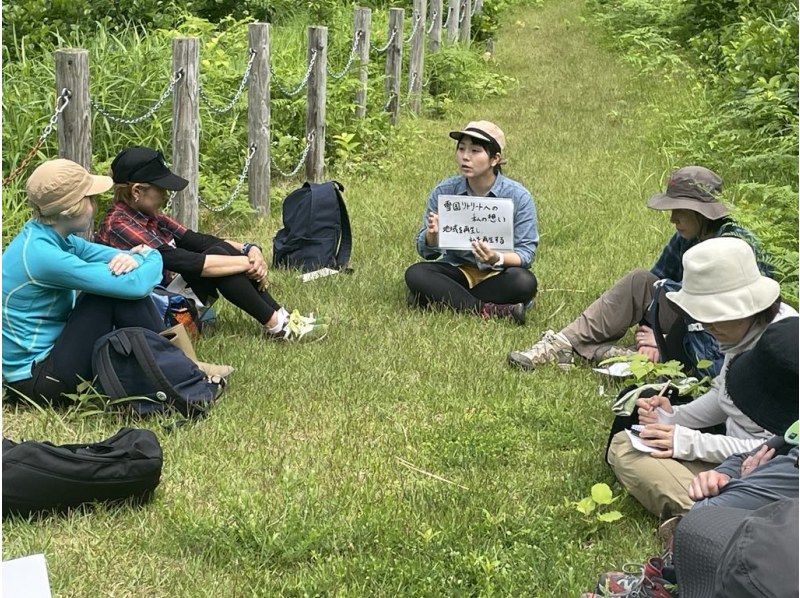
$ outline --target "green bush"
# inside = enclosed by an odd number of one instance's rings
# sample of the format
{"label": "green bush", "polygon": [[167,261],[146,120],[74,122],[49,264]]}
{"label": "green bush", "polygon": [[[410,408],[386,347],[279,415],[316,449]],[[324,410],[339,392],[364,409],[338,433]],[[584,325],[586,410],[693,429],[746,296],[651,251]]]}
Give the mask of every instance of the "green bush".
{"label": "green bush", "polygon": [[[248,60],[247,22],[227,15],[215,23],[201,17],[184,15],[175,27],[147,28],[132,24],[116,29],[109,28],[107,18],[93,24],[71,27],[67,33],[50,32],[34,52],[23,45],[8,49],[3,69],[4,84],[3,170],[6,174],[20,162],[35,143],[54,108],[53,50],[59,47],[80,47],[88,49],[91,75],[90,97],[108,112],[129,117],[142,114],[159,98],[171,76],[171,40],[178,36],[197,36],[201,41],[200,84],[215,108],[226,104],[238,85]],[[380,167],[387,145],[396,132],[383,109],[386,101],[384,86],[384,56],[372,54],[368,69],[367,118],[355,119],[353,100],[358,80],[353,69],[340,80],[328,79],[326,117],[326,166],[330,172],[371,172]],[[304,11],[273,26],[271,60],[274,72],[271,104],[272,156],[279,169],[287,173],[295,167],[305,146],[306,92],[289,98],[280,88],[295,88],[306,72],[307,16]],[[247,150],[247,110],[245,93],[231,112],[221,115],[210,113],[205,102],[200,105],[200,195],[207,203],[218,207],[226,201],[241,170]],[[430,79],[425,95],[426,105],[441,114],[456,99],[503,93],[510,80],[492,73],[491,64],[480,57],[478,45],[472,50],[450,48],[426,58],[426,70]],[[126,145],[141,144],[162,149],[168,158],[172,154],[170,100],[152,118],[133,126],[116,124],[92,110],[93,163],[95,171],[107,170],[115,154]],[[52,134],[29,168],[5,188],[3,234],[8,241],[28,217],[23,181],[37,163],[57,154],[56,134]],[[325,10],[329,33],[328,64],[335,73],[343,70],[352,47],[352,7],[330,4]],[[386,10],[373,13],[373,43],[377,46],[386,43],[388,22]],[[224,214],[236,216],[248,214],[247,194],[242,194]],[[400,103],[407,102],[408,80],[405,72]],[[273,188],[279,188],[284,178],[273,168]],[[152,0],[137,0],[155,8],[162,5]]]}
{"label": "green bush", "polygon": [[660,72],[669,77],[690,77],[698,89],[697,103],[681,115],[675,115],[674,124],[663,133],[665,150],[679,162],[701,163],[721,173],[737,218],[757,232],[773,255],[785,298],[796,306],[798,287],[797,238],[798,144],[798,5],[774,0],[594,0],[589,3],[590,16],[610,33],[609,41],[644,73]]}

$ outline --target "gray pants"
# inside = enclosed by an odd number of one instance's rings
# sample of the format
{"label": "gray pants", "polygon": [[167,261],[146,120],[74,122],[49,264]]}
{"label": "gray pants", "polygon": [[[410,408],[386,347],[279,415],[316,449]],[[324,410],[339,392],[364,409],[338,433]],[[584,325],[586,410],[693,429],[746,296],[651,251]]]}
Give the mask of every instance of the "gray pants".
{"label": "gray pants", "polygon": [[785,498],[798,498],[798,469],[795,465],[798,451],[794,449],[789,455],[778,456],[756,469],[746,477],[741,479],[732,479],[723,488],[718,496],[704,499],[696,503],[692,508],[698,508],[704,506],[723,506],[754,510],[773,502]]}
{"label": "gray pants", "polygon": [[[586,359],[592,360],[600,348],[623,337],[629,328],[642,321],[653,296],[653,283],[658,280],[650,271],[643,269],[635,269],[627,274],[606,291],[596,300],[574,321],[561,331],[571,343],[574,351]],[[668,302],[659,302],[659,321],[662,331],[667,332],[679,315]]]}

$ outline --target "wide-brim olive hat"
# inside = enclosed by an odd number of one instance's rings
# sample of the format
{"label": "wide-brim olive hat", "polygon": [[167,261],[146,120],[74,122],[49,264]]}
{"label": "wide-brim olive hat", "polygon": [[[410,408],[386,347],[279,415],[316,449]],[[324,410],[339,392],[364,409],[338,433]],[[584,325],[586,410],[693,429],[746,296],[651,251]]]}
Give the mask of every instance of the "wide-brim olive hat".
{"label": "wide-brim olive hat", "polygon": [[666,191],[654,194],[648,201],[647,206],[652,209],[662,211],[678,209],[684,209],[697,212],[711,220],[716,220],[727,216],[730,212],[727,206],[720,202],[718,197],[722,190],[722,180],[715,172],[700,166],[688,166],[674,171],[668,179]]}

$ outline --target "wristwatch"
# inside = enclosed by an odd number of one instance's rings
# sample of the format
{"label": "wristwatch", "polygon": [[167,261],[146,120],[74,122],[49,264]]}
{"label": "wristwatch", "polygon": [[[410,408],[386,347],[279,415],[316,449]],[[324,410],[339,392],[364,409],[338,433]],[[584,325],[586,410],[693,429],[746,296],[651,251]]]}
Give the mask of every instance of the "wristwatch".
{"label": "wristwatch", "polygon": [[254,247],[258,248],[260,252],[261,250],[262,252],[262,247],[255,243],[245,243],[242,248],[242,254],[246,256],[248,255],[250,250]]}

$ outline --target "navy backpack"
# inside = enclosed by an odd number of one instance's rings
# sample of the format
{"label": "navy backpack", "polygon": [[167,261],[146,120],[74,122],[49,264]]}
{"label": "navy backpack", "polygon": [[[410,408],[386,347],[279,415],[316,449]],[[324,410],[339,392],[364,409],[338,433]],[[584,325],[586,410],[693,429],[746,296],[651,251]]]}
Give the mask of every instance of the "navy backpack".
{"label": "navy backpack", "polygon": [[132,397],[144,397],[130,401],[131,408],[140,415],[147,415],[171,408],[188,417],[204,415],[213,402],[221,393],[224,385],[210,382],[207,377],[185,353],[166,338],[148,329],[136,327],[128,327],[115,330],[98,339],[93,350],[92,367],[101,391],[112,399]]}
{"label": "navy backpack", "polygon": [[282,205],[283,228],[276,233],[273,244],[273,265],[291,268],[301,268],[305,273],[322,268],[344,269],[348,266],[352,245],[352,237],[348,213],[341,193],[345,188],[335,180],[319,184],[307,182],[287,196]]}
{"label": "navy backpack", "polygon": [[[654,283],[653,298],[648,310],[647,319],[652,326],[662,361],[676,359],[681,362],[687,375],[699,377],[707,376],[715,378],[721,370],[725,358],[715,338],[699,323],[683,312],[669,331],[662,331],[659,324],[659,303],[664,293],[681,290],[682,284],[665,278]],[[711,363],[707,368],[699,368],[698,364],[703,360]]]}

